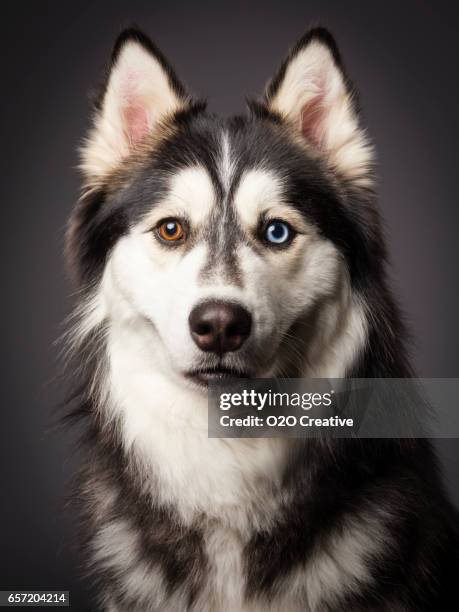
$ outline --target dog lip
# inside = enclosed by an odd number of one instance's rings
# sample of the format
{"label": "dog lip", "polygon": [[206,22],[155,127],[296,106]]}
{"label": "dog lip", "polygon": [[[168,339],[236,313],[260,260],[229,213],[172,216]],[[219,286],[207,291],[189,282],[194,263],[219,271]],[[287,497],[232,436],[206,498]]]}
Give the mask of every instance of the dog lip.
{"label": "dog lip", "polygon": [[222,367],[202,368],[190,371],[185,374],[187,378],[191,379],[201,385],[207,386],[209,382],[235,378],[239,378],[243,379],[250,378],[250,374],[246,371],[238,370],[233,368],[220,366]]}

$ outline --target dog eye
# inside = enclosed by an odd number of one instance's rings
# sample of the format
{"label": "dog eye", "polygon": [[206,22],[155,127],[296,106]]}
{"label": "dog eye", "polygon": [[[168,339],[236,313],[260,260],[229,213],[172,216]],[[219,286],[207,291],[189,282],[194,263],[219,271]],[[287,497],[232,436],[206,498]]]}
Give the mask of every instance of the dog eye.
{"label": "dog eye", "polygon": [[158,226],[157,231],[159,236],[163,241],[170,242],[177,242],[183,240],[185,237],[185,233],[182,224],[178,220],[174,219],[168,219],[161,222]]}
{"label": "dog eye", "polygon": [[264,235],[265,240],[271,244],[276,245],[281,245],[286,243],[292,240],[294,233],[290,226],[286,223],[282,221],[278,220],[270,221],[265,230]]}

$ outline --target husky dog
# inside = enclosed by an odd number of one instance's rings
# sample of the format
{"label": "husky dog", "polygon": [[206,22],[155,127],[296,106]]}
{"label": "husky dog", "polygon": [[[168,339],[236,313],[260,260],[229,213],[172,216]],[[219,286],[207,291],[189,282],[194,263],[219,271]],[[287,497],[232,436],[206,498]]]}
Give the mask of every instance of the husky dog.
{"label": "husky dog", "polygon": [[106,83],[96,106],[93,125],[81,152],[84,192],[70,219],[66,252],[80,295],[76,322],[68,344],[76,362],[76,407],[86,426],[86,461],[79,484],[88,568],[99,580],[102,609],[112,612],[296,612],[449,610],[458,568],[455,513],[440,484],[435,457],[427,440],[373,440],[209,439],[207,432],[207,388],[209,381],[224,377],[411,377],[401,319],[385,280],[385,251],[374,194],[373,151],[362,126],[354,93],[332,36],[322,28],[310,30],[293,49],[267,87],[263,100],[249,104],[249,114],[224,120],[207,113],[204,103],[191,99],[159,49],[139,30],[124,31],[116,43]]}

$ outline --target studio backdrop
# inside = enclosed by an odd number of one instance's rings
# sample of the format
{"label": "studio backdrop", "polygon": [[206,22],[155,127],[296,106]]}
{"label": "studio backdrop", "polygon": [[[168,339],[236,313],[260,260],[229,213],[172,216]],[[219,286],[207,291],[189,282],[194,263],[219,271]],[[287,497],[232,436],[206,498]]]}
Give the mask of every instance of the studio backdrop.
{"label": "studio backdrop", "polygon": [[[134,23],[147,32],[164,52],[195,95],[208,98],[210,109],[224,116],[245,110],[244,96],[257,97],[288,48],[309,26],[320,23],[330,29],[337,39],[347,67],[359,89],[362,110],[377,152],[380,205],[388,240],[393,284],[412,334],[412,357],[419,377],[459,377],[459,285],[457,281],[459,209],[457,200],[458,82],[458,18],[452,3],[409,0],[385,3],[308,1],[218,2],[87,2],[9,2],[3,6],[1,119],[2,125],[2,225],[1,246],[2,404],[0,420],[0,589],[64,589],[72,592],[72,607],[77,611],[89,610],[89,586],[79,581],[78,557],[73,550],[74,528],[71,513],[65,510],[67,483],[78,461],[72,450],[73,434],[54,428],[65,390],[59,378],[58,339],[73,302],[63,258],[65,223],[79,194],[78,147],[89,125],[91,92],[97,87],[120,29]],[[437,441],[452,497],[459,504],[459,440]]]}

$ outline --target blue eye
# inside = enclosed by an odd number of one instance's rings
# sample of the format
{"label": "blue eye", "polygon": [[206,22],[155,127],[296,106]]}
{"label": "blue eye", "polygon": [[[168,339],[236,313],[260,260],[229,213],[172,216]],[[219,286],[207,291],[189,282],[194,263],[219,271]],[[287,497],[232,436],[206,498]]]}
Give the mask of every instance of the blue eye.
{"label": "blue eye", "polygon": [[276,220],[269,223],[265,231],[265,239],[272,244],[278,245],[284,244],[290,240],[292,236],[292,232],[289,226],[285,223],[281,221]]}

